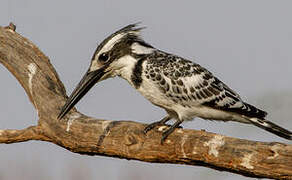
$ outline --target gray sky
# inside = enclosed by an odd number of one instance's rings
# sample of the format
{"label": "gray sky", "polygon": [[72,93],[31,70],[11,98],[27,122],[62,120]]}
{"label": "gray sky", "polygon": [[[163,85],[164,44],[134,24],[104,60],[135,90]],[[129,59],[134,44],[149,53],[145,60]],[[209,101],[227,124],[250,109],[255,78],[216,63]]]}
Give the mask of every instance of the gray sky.
{"label": "gray sky", "polygon": [[[50,59],[67,89],[68,94],[72,91],[89,65],[90,59],[97,45],[108,35],[127,24],[141,21],[143,26],[147,26],[143,33],[144,39],[155,47],[190,59],[207,68],[241,95],[243,99],[269,112],[269,119],[291,130],[292,126],[291,118],[292,94],[291,90],[292,64],[292,25],[291,21],[292,13],[292,1],[248,0],[235,1],[231,0],[211,1],[207,0],[177,1],[113,1],[109,0],[89,1],[55,1],[31,1],[2,0],[0,8],[0,21],[2,26],[6,25],[11,21],[17,25],[17,32],[33,41]],[[0,180],[13,179],[72,179],[76,178],[97,179],[165,179],[250,179],[241,176],[200,167],[178,165],[154,164],[96,156],[92,157],[72,153],[51,143],[31,141],[9,145],[0,144]],[[120,78],[116,78],[102,82],[94,87],[77,105],[78,109],[85,114],[99,118],[119,120],[132,120],[147,123],[161,119],[166,114],[163,110],[152,105]],[[2,117],[0,121],[0,129],[9,128],[23,128],[36,123],[37,116],[24,91],[13,76],[1,65],[0,72],[0,79],[2,83],[0,97],[0,109]],[[230,136],[254,140],[288,142],[256,127],[234,123],[224,123],[196,120],[184,124],[184,128],[201,129]]]}

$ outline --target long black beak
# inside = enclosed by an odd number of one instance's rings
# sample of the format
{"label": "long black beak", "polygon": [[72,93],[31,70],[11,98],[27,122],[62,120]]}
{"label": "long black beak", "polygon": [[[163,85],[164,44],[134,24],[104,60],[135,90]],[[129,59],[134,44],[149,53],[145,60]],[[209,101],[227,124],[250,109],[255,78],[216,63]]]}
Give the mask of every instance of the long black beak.
{"label": "long black beak", "polygon": [[58,119],[62,119],[74,106],[94,85],[96,83],[97,83],[100,78],[105,74],[104,69],[105,68],[102,68],[95,71],[87,71],[87,72],[74,90],[70,96],[66,103],[62,108],[60,114],[58,115]]}

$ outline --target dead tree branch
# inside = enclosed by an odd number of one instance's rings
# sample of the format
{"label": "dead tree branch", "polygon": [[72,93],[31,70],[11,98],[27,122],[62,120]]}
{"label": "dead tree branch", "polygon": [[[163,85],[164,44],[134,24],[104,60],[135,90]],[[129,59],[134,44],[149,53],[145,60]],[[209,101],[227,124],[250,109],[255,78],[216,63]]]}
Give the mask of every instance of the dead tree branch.
{"label": "dead tree branch", "polygon": [[22,130],[0,130],[0,143],[12,143],[31,140],[37,140],[48,141],[63,147],[73,152],[90,155],[99,155],[144,161],[149,162],[182,164],[203,166],[219,170],[227,171],[251,177],[261,177],[281,179],[292,179],[292,145],[273,142],[269,143],[251,141],[233,138],[203,131],[177,129],[174,133],[169,136],[164,145],[160,145],[161,132],[165,127],[162,126],[148,133],[147,135],[143,134],[144,124],[128,121],[119,121],[101,120],[85,116],[74,109],[66,116],[65,120],[57,120],[57,116],[62,106],[65,102],[67,98],[65,89],[56,72],[49,60],[32,42],[15,32],[15,26],[12,24],[6,28],[0,27],[0,62],[15,76],[26,92],[31,102],[37,110],[39,119],[37,126],[33,126]]}

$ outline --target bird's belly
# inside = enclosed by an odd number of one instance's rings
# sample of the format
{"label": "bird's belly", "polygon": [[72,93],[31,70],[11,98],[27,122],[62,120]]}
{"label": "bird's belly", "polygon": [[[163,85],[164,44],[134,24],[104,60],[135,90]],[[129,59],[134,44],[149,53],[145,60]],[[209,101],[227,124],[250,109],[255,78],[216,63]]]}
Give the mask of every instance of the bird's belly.
{"label": "bird's belly", "polygon": [[207,106],[195,105],[191,107],[184,107],[180,105],[176,105],[178,106],[173,107],[173,109],[178,115],[180,119],[185,120],[191,120],[196,117],[200,117],[201,118],[210,120],[227,121],[235,121],[243,123],[249,123],[249,121],[248,121],[240,115],[233,113],[227,112],[220,110],[208,107]]}
{"label": "bird's belly", "polygon": [[242,118],[235,114],[226,112],[216,109],[205,106],[200,105],[196,103],[191,103],[187,106],[182,103],[175,102],[170,98],[165,95],[159,88],[156,84],[148,80],[144,80],[141,85],[137,90],[148,100],[155,105],[165,109],[168,113],[170,111],[175,112],[175,116],[172,118],[178,118],[182,120],[191,120],[196,117],[200,117],[200,118],[212,120],[227,121],[234,121],[245,122],[246,124],[246,120]]}
{"label": "bird's belly", "polygon": [[195,106],[188,107],[178,106],[175,108],[174,109],[178,112],[179,112],[181,118],[185,120],[191,120],[195,117],[200,117],[204,119],[215,120],[231,119],[232,117],[233,116],[220,110],[218,110],[204,106],[198,105],[193,105]]}
{"label": "bird's belly", "polygon": [[[206,119],[211,119],[215,120],[226,119],[229,115],[221,111],[210,108],[207,107],[194,104],[190,106],[186,106],[180,103],[176,103],[173,101],[163,93],[162,92],[157,85],[146,80],[145,80],[137,90],[148,100],[155,105],[156,105],[167,110],[170,110],[176,113],[177,115],[178,116],[173,118],[178,118],[182,120],[191,120],[195,117],[200,117]],[[232,117],[228,117],[229,120]]]}
{"label": "bird's belly", "polygon": [[168,99],[164,93],[162,93],[160,89],[155,84],[148,81],[149,80],[144,80],[140,87],[137,90],[148,100],[155,105],[159,106],[163,108],[168,109],[172,106],[173,102],[169,99]]}

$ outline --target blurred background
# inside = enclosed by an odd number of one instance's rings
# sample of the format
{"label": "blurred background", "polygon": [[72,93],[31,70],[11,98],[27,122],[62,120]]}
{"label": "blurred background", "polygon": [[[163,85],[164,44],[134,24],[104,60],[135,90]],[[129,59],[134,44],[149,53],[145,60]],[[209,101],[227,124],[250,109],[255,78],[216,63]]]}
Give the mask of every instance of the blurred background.
{"label": "blurred background", "polygon": [[[8,0],[1,0],[0,11],[0,25],[5,26],[13,21],[17,26],[17,32],[31,40],[48,56],[70,94],[87,69],[92,55],[98,44],[111,33],[128,24],[142,21],[142,25],[147,27],[143,32],[143,36],[146,41],[159,49],[179,55],[192,60],[208,69],[241,95],[243,99],[269,112],[268,119],[291,130],[292,82],[292,25],[291,21],[292,13],[292,1],[286,0],[279,1],[261,0],[244,0],[238,1],[228,0],[157,1],[153,0],[141,1],[115,1],[109,0],[89,1],[74,1],[64,0],[38,1],[28,0],[24,1]],[[32,141],[7,145],[0,143],[0,180],[23,179],[21,180],[92,179],[130,180],[163,179],[173,180],[178,179],[229,179],[251,179],[242,176],[201,167],[180,165],[154,164],[106,157],[81,155],[72,153],[51,143]],[[117,120],[130,120],[147,123],[161,119],[165,114],[164,110],[152,105],[120,78],[115,78],[98,84],[78,103],[77,107],[81,112],[93,117]],[[37,114],[21,86],[5,67],[1,65],[0,70],[1,87],[0,92],[0,129],[13,128],[24,128],[37,122]],[[252,126],[232,122],[226,123],[206,121],[199,119],[183,124],[184,128],[201,129],[229,136],[259,141],[276,141],[285,143],[289,142],[274,135]]]}

